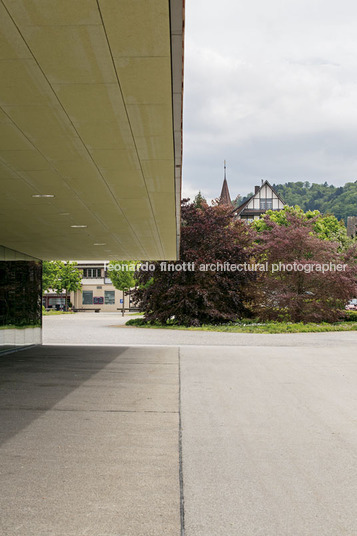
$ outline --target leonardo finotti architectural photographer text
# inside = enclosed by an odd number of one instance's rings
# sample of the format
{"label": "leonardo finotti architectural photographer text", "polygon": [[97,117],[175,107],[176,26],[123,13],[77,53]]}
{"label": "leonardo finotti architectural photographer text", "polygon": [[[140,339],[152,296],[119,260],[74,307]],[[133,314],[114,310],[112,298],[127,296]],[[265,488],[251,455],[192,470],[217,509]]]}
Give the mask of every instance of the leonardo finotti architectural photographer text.
{"label": "leonardo finotti architectural photographer text", "polygon": [[257,263],[253,264],[247,263],[236,264],[227,262],[207,263],[197,264],[193,262],[172,262],[162,261],[157,263],[147,262],[127,264],[122,264],[118,263],[114,264],[105,263],[105,268],[108,272],[115,271],[142,271],[153,272],[157,270],[165,272],[192,272],[197,270],[203,272],[269,272],[273,273],[280,272],[303,272],[308,273],[317,272],[339,272],[346,271],[347,264],[323,263],[294,262],[290,263]]}

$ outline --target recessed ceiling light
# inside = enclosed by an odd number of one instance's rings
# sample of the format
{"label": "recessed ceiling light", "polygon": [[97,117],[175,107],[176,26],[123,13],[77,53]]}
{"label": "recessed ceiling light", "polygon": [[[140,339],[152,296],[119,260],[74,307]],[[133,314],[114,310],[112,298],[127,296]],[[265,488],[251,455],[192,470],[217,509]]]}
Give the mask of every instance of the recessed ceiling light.
{"label": "recessed ceiling light", "polygon": [[86,225],[71,225],[72,228],[85,228],[88,226]]}
{"label": "recessed ceiling light", "polygon": [[92,245],[97,246],[104,246],[107,244],[105,243],[95,243]]}
{"label": "recessed ceiling light", "polygon": [[53,198],[56,196],[53,194],[35,194],[31,196],[34,198]]}

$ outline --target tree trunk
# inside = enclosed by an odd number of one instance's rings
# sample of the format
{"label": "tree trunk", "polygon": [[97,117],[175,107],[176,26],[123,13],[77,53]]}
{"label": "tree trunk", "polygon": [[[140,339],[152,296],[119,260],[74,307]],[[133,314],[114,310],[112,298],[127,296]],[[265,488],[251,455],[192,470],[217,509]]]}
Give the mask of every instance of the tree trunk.
{"label": "tree trunk", "polygon": [[122,316],[124,316],[125,312],[125,294],[124,290],[122,291],[123,295],[122,311]]}

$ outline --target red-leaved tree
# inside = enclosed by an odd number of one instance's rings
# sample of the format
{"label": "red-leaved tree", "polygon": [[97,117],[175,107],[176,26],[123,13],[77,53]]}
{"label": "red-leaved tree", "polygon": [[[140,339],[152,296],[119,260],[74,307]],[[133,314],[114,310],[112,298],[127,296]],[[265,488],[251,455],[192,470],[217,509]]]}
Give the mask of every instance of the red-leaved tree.
{"label": "red-leaved tree", "polygon": [[[164,323],[171,319],[183,325],[197,326],[206,323],[221,323],[235,320],[248,312],[245,304],[248,298],[246,291],[247,283],[256,275],[252,273],[224,270],[224,263],[235,264],[249,262],[252,248],[252,230],[242,222],[233,220],[230,208],[219,206],[208,206],[204,200],[191,203],[187,199],[182,201],[181,212],[181,224],[180,261],[164,264],[156,261],[154,271],[140,271],[137,277],[140,288],[133,292],[135,299],[139,302],[147,320]],[[208,263],[222,269],[203,269]],[[169,264],[179,268],[168,270]]]}
{"label": "red-leaved tree", "polygon": [[261,320],[287,320],[295,322],[331,322],[338,319],[347,302],[357,294],[356,277],[356,248],[351,248],[343,252],[339,250],[339,243],[319,238],[314,230],[315,218],[307,220],[297,216],[297,214],[286,212],[286,221],[283,225],[272,220],[267,214],[264,218],[267,228],[258,234],[255,257],[258,262],[267,263],[268,271],[259,273],[257,279],[251,287],[253,302],[252,310]]}

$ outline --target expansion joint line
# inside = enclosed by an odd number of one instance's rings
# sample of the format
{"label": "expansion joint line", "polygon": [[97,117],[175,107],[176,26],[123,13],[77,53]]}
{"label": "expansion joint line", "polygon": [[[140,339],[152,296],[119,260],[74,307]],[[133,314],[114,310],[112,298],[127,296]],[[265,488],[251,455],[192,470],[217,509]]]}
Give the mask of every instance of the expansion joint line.
{"label": "expansion joint line", "polygon": [[180,523],[181,525],[180,536],[185,536],[185,520],[184,497],[183,467],[182,442],[182,422],[181,403],[182,399],[181,382],[181,358],[180,347],[178,347],[178,370],[179,388],[178,392],[179,418],[179,435],[178,439],[179,451],[179,475],[180,497]]}

